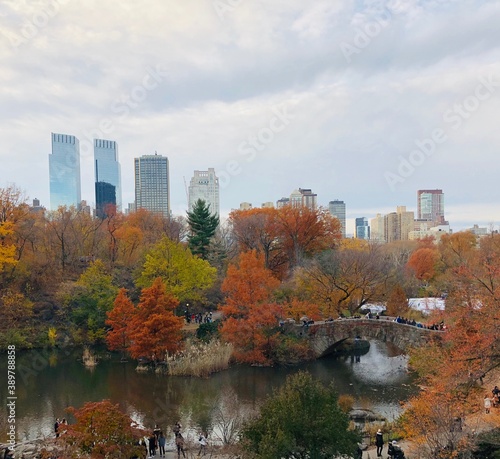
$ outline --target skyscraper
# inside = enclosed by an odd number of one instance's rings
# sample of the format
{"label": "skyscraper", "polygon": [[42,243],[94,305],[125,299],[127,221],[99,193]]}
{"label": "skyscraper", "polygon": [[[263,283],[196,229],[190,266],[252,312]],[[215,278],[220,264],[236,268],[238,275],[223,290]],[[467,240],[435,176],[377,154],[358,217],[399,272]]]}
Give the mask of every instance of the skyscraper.
{"label": "skyscraper", "polygon": [[80,161],[79,140],[75,137],[71,135],[51,133],[52,147],[52,152],[49,156],[50,199],[50,206],[51,210],[55,210],[60,206],[73,206],[78,207],[81,202],[81,188]]}
{"label": "skyscraper", "polygon": [[108,214],[108,206],[112,205],[116,206],[116,187],[106,182],[95,182],[96,208],[96,216],[100,218],[105,218]]}
{"label": "skyscraper", "polygon": [[136,210],[141,208],[168,217],[170,216],[170,191],[169,168],[168,158],[156,153],[153,155],[145,155],[134,159],[135,171],[135,206]]}
{"label": "skyscraper", "polygon": [[342,237],[346,238],[346,206],[344,201],[339,200],[329,201],[329,210],[330,214],[339,219],[341,225],[341,229]]}
{"label": "skyscraper", "polygon": [[[94,139],[94,160],[95,172],[96,194],[96,209],[100,208],[102,209],[108,204],[112,204],[116,205],[117,209],[121,211],[122,207],[121,176],[120,165],[118,161],[118,149],[115,141],[99,139]],[[97,183],[106,183],[114,187],[115,193],[115,197],[114,202],[102,201],[103,198],[107,200],[112,197],[109,186],[99,185]],[[98,187],[100,191],[98,197]]]}
{"label": "skyscraper", "polygon": [[204,201],[209,207],[211,213],[219,216],[220,211],[219,192],[219,180],[215,173],[214,168],[209,168],[208,171],[201,171],[195,170],[192,179],[191,177],[188,194],[188,207],[190,212],[193,208],[195,203],[200,199]]}
{"label": "skyscraper", "polygon": [[444,217],[444,192],[440,189],[436,189],[432,190],[417,190],[417,218],[420,220],[432,221],[436,226],[439,225],[447,224]]}
{"label": "skyscraper", "polygon": [[359,239],[369,240],[370,238],[370,227],[368,223],[368,221],[365,217],[355,218],[355,237]]}

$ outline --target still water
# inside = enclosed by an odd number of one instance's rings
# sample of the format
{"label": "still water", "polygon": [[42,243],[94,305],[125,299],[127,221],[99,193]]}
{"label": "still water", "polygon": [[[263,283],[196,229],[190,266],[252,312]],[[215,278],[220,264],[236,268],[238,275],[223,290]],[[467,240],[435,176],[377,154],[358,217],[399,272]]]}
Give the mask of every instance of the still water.
{"label": "still water", "polygon": [[[186,427],[205,429],[211,431],[217,423],[238,415],[245,415],[257,409],[263,399],[284,383],[286,376],[301,370],[306,370],[325,384],[333,383],[339,394],[351,394],[355,400],[355,408],[369,409],[392,420],[400,413],[400,401],[408,398],[416,389],[414,384],[415,376],[407,371],[407,357],[392,346],[372,340],[369,352],[357,358],[349,356],[326,358],[292,367],[280,368],[269,368],[237,366],[204,379],[145,374],[136,372],[134,362],[121,363],[117,355],[103,360],[92,370],[85,368],[79,359],[82,351],[36,351],[18,352],[16,358],[16,422],[18,441],[29,440],[53,435],[53,426],[55,418],[69,417],[65,411],[68,406],[81,407],[85,402],[108,399],[117,404],[136,421],[147,427],[153,427],[156,422],[161,426],[172,426],[178,419]],[[1,375],[7,375],[7,354],[0,354]],[[6,385],[0,383],[0,395],[5,404],[8,395]],[[0,420],[2,431],[6,432],[4,420]]]}

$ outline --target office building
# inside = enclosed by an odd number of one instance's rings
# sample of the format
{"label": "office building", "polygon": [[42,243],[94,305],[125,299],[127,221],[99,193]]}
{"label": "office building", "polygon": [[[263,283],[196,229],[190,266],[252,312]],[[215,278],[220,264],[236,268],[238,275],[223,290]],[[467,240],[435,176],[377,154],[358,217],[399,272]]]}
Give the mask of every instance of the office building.
{"label": "office building", "polygon": [[116,208],[116,187],[106,182],[95,182],[96,208],[96,216],[100,218],[104,218],[108,216],[110,211],[110,206],[114,206],[111,215],[113,215]]}
{"label": "office building", "polygon": [[276,204],[276,208],[282,208],[288,205],[290,205],[290,198],[283,197],[277,201]]}
{"label": "office building", "polygon": [[52,152],[49,156],[50,199],[50,206],[51,210],[56,210],[60,206],[64,206],[68,207],[73,206],[78,207],[81,203],[81,187],[80,160],[79,141],[75,136],[63,134],[51,133]]}
{"label": "office building", "polygon": [[219,180],[215,173],[214,168],[209,168],[208,171],[201,171],[195,170],[192,179],[191,177],[188,194],[188,207],[190,212],[193,208],[195,203],[200,199],[204,201],[209,207],[211,213],[219,216],[220,211],[219,192]]}
{"label": "office building", "polygon": [[370,240],[377,242],[385,242],[385,220],[384,216],[379,213],[374,218],[370,220]]}
{"label": "office building", "polygon": [[249,210],[253,208],[252,204],[248,202],[242,202],[241,204],[240,202],[239,210]]}
{"label": "office building", "polygon": [[168,158],[156,153],[153,155],[145,155],[134,159],[135,179],[135,209],[145,209],[151,212],[162,215],[165,217],[170,217],[170,194],[169,163]]}
{"label": "office building", "polygon": [[338,200],[334,200],[329,202],[329,211],[331,215],[335,217],[340,221],[342,238],[345,238],[346,234],[346,206],[344,201]]}
{"label": "office building", "polygon": [[[115,141],[100,139],[94,139],[94,158],[95,178],[96,200],[96,209],[101,209],[110,204],[116,205],[116,207],[120,212],[122,209],[121,173],[119,161],[118,160],[118,149]],[[112,195],[110,187],[105,185],[97,185],[100,183],[104,183],[114,187],[114,193],[115,197],[113,202],[105,201],[101,199],[111,199]]]}
{"label": "office building", "polygon": [[384,238],[386,242],[390,242],[402,240],[409,240],[409,233],[414,230],[414,212],[406,210],[406,206],[398,206],[396,211],[388,214],[384,216],[385,222],[385,229]]}
{"label": "office building", "polygon": [[355,218],[355,237],[359,239],[369,240],[370,238],[370,227],[368,223],[368,221],[365,217]]}
{"label": "office building", "polygon": [[434,223],[434,225],[446,225],[447,223],[444,216],[444,192],[440,189],[436,189],[432,190],[417,190],[417,219],[430,221]]}

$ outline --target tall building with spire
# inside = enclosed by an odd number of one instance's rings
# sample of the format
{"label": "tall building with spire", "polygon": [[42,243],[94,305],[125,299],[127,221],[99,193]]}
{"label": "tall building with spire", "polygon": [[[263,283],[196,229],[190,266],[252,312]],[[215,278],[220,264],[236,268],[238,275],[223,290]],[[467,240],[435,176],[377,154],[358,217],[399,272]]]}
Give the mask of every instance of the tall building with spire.
{"label": "tall building with spire", "polygon": [[51,210],[56,210],[60,206],[73,206],[78,207],[81,203],[81,187],[80,156],[79,141],[75,136],[55,133],[51,133],[52,152],[49,156],[50,201],[50,206]]}
{"label": "tall building with spire", "polygon": [[171,212],[170,205],[170,192],[169,163],[168,158],[156,153],[153,155],[145,155],[134,159],[135,179],[135,209],[145,209],[154,213],[160,214],[166,217],[170,217]]}
{"label": "tall building with spire", "polygon": [[109,204],[115,205],[120,212],[122,207],[121,172],[118,157],[118,148],[115,141],[99,139],[94,139],[94,162],[96,201],[96,212],[97,214]]}
{"label": "tall building with spire", "polygon": [[210,206],[209,207],[212,214],[219,216],[220,212],[219,187],[219,180],[215,173],[215,169],[209,167],[207,171],[194,170],[194,176],[191,178],[188,193],[188,207],[190,212],[193,208],[195,203],[200,199]]}

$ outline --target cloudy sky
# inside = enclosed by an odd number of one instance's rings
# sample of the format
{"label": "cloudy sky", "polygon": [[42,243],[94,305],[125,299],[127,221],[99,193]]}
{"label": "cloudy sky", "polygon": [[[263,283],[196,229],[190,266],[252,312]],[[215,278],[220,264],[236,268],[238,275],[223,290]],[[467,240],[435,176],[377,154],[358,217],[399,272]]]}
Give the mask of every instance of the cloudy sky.
{"label": "cloudy sky", "polygon": [[322,206],[337,198],[346,201],[348,219],[393,211],[399,204],[416,211],[416,190],[440,188],[445,192],[445,213],[453,229],[500,224],[500,188],[497,184],[500,161],[500,3],[496,0],[120,0],[0,0],[0,108],[0,187],[16,184],[30,200],[35,197],[49,207],[48,157],[52,132],[76,135],[81,145],[82,198],[94,204],[92,153],[92,138],[115,139],[119,145],[124,205],[134,200],[133,158],[156,151],[170,159],[171,203],[174,214],[185,214],[187,204],[184,177],[188,183],[194,171],[214,167],[221,181],[221,213],[226,214],[245,200],[256,206],[289,195],[295,188],[312,188]]}

